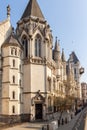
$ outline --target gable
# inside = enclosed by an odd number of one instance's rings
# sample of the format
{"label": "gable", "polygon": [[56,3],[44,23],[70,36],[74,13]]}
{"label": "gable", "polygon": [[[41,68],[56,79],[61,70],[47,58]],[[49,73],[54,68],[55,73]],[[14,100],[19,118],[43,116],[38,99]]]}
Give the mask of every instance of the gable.
{"label": "gable", "polygon": [[44,98],[40,92],[40,89],[33,98],[34,103],[36,101],[41,101],[45,102],[45,96]]}

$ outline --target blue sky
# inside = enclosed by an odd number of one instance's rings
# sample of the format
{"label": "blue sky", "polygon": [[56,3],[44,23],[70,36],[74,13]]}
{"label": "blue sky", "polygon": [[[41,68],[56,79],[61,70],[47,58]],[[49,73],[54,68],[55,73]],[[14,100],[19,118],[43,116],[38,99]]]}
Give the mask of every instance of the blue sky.
{"label": "blue sky", "polygon": [[[54,39],[55,40],[56,35],[60,41],[61,51],[63,47],[64,49],[67,60],[69,56],[69,55],[72,51],[76,51],[75,52],[80,61],[82,67],[83,66],[85,68],[85,72],[81,77],[81,81],[87,82],[87,0],[37,0],[43,13],[45,18],[48,22],[52,30]],[[29,0],[1,0],[0,3],[0,21],[6,19],[6,8],[8,4],[11,6],[11,19],[12,27],[13,25],[16,29],[16,24],[22,15],[23,12]]]}

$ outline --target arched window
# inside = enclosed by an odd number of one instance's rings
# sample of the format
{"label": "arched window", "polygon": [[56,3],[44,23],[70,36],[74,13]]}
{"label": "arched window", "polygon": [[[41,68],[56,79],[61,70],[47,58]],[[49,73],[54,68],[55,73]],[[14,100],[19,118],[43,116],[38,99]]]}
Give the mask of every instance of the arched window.
{"label": "arched window", "polygon": [[41,39],[39,39],[38,49],[39,53],[39,57],[41,57]]}
{"label": "arched window", "polygon": [[12,98],[15,99],[15,92],[13,90],[12,94]]}
{"label": "arched window", "polygon": [[19,66],[19,70],[21,73],[21,63]]}
{"label": "arched window", "polygon": [[51,97],[48,97],[48,107],[51,107]]}
{"label": "arched window", "polygon": [[55,78],[53,78],[53,89],[55,90],[56,89],[55,82]]}
{"label": "arched window", "polygon": [[13,58],[13,67],[15,67],[15,60]]}
{"label": "arched window", "polygon": [[22,102],[22,94],[20,92],[19,97],[19,101]]}
{"label": "arched window", "polygon": [[51,77],[48,77],[48,91],[51,91]]}
{"label": "arched window", "polygon": [[11,55],[13,55],[13,48],[11,48]]}
{"label": "arched window", "polygon": [[13,74],[13,83],[15,83],[15,76]]}
{"label": "arched window", "polygon": [[22,43],[24,47],[24,57],[27,58],[28,56],[28,41],[26,36],[23,36],[22,41]]}
{"label": "arched window", "polygon": [[21,86],[21,80],[20,78],[19,82],[20,88]]}
{"label": "arched window", "polygon": [[15,106],[13,104],[12,109],[12,113],[15,113]]}
{"label": "arched window", "polygon": [[52,111],[52,106],[51,101],[52,101],[51,97],[48,97],[48,111]]}
{"label": "arched window", "polygon": [[61,91],[61,84],[59,82],[59,91]]}
{"label": "arched window", "polygon": [[40,57],[41,57],[41,39],[40,35],[37,35],[35,39],[35,56]]}
{"label": "arched window", "polygon": [[15,55],[17,55],[17,49],[15,49]]}

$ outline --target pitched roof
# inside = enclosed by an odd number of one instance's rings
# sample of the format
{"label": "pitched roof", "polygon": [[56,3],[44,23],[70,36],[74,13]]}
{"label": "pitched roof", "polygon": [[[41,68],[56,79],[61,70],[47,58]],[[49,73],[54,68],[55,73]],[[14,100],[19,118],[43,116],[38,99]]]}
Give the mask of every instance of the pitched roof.
{"label": "pitched roof", "polygon": [[62,49],[62,53],[61,58],[64,63],[66,61],[64,51],[64,49]]}
{"label": "pitched roof", "polygon": [[5,47],[10,45],[14,46],[18,46],[21,47],[21,46],[18,40],[17,39],[16,35],[12,33],[5,41],[2,45],[2,47]]}
{"label": "pitched roof", "polygon": [[44,19],[44,17],[37,2],[36,0],[30,0],[21,18],[21,19],[31,16],[35,16],[35,17]]}
{"label": "pitched roof", "polygon": [[80,62],[79,61],[79,60],[76,55],[74,51],[70,54],[70,58],[69,59],[73,58],[72,59],[74,63]]}
{"label": "pitched roof", "polygon": [[57,38],[56,36],[55,46],[54,50],[59,51],[60,53],[60,49],[59,40],[58,42]]}
{"label": "pitched roof", "polygon": [[7,19],[5,20],[1,22],[0,21],[0,26],[8,22],[10,20]]}

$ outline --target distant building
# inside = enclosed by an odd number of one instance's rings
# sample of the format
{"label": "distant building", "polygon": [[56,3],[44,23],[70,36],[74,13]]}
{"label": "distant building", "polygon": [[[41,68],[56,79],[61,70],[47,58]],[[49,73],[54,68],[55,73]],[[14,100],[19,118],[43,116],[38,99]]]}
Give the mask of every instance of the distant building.
{"label": "distant building", "polygon": [[80,78],[82,73],[84,73],[84,68],[81,67],[80,62],[76,55],[74,51],[70,54],[68,61],[68,65],[66,66],[70,66],[72,70],[74,78],[76,82],[77,96],[79,99],[82,99],[81,87]]}
{"label": "distant building", "polygon": [[81,84],[82,95],[82,99],[83,103],[87,103],[87,83],[84,82],[82,83]]}
{"label": "distant building", "polygon": [[[59,42],[56,37],[54,48],[53,47],[53,38],[51,30],[49,25],[45,19],[36,0],[30,0],[20,20],[18,21],[16,31],[12,28],[10,21],[10,6],[7,7],[7,18],[4,22],[0,22],[0,115],[0,119],[6,122],[13,121],[17,121],[21,120],[26,121],[42,119],[45,120],[48,113],[52,112],[56,112],[58,109],[58,102],[54,102],[57,101],[55,100],[60,98],[64,99],[68,96],[72,96],[76,97],[76,84],[77,82],[79,88],[80,83],[79,82],[80,75],[79,74],[79,61],[76,57],[75,53],[73,52],[70,56],[68,62],[66,62],[64,51],[63,49],[61,54]],[[67,65],[68,63],[68,71],[67,69]],[[73,66],[74,70],[71,70]]]}

